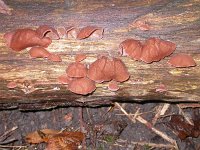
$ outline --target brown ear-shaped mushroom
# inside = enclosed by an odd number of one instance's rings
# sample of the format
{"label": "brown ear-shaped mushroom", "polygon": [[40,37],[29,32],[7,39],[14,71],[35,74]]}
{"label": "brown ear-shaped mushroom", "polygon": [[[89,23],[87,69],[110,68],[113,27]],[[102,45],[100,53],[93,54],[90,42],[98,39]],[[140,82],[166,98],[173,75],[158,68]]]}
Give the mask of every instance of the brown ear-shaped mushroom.
{"label": "brown ear-shaped mushroom", "polygon": [[69,64],[69,65],[66,70],[67,75],[70,77],[76,78],[85,77],[87,74],[88,69],[87,68],[85,65],[79,62],[77,62],[73,63]]}
{"label": "brown ear-shaped mushroom", "polygon": [[119,89],[118,83],[115,81],[111,81],[110,83],[109,81],[108,88],[110,91],[118,91]]}
{"label": "brown ear-shaped mushroom", "polygon": [[89,65],[88,74],[87,76],[92,80],[98,83],[100,83],[104,81],[104,75],[102,71],[103,70],[106,63],[106,60],[107,58],[103,56],[104,57],[99,58],[91,64]]}
{"label": "brown ear-shaped mushroom", "polygon": [[57,31],[58,30],[56,30],[52,27],[45,25],[41,25],[43,26],[39,26],[36,30],[37,34],[42,38],[44,37],[48,37],[54,40],[56,40],[60,39],[59,35]]}
{"label": "brown ear-shaped mushroom", "polygon": [[78,78],[71,81],[68,86],[68,89],[72,92],[77,94],[86,95],[93,92],[96,88],[95,82],[91,80],[86,77],[82,78]]}
{"label": "brown ear-shaped mushroom", "polygon": [[67,74],[64,74],[58,77],[58,82],[64,84],[68,84],[72,81],[72,77],[71,79]]}
{"label": "brown ear-shaped mushroom", "polygon": [[17,83],[14,81],[12,81],[8,83],[7,86],[9,89],[13,89],[13,88],[17,87]]}
{"label": "brown ear-shaped mushroom", "polygon": [[89,26],[82,28],[78,34],[77,37],[77,39],[84,39],[89,37],[101,39],[103,36],[104,29],[99,27],[93,26]]}
{"label": "brown ear-shaped mushroom", "polygon": [[132,39],[128,39],[124,41],[120,44],[120,52],[122,56],[127,56],[127,55],[132,58],[136,60],[140,60],[140,59],[142,52],[142,43],[141,45],[140,41]]}
{"label": "brown ear-shaped mushroom", "polygon": [[84,58],[85,60],[87,56],[84,54],[77,54],[75,57],[75,61],[78,62],[80,62],[84,60]]}
{"label": "brown ear-shaped mushroom", "polygon": [[145,62],[147,63],[151,63],[155,61],[159,61],[165,57],[170,55],[171,54],[172,54],[176,47],[177,46],[173,43],[168,41],[166,41],[156,38],[151,38],[147,40],[146,40],[143,46],[141,58],[140,59]]}
{"label": "brown ear-shaped mushroom", "polygon": [[160,59],[162,59],[167,56],[171,55],[175,50],[176,48],[176,44],[173,43],[169,41],[166,41],[159,39],[156,40],[160,40],[159,46],[160,48],[161,53],[162,51],[163,57]]}
{"label": "brown ear-shaped mushroom", "polygon": [[114,81],[123,82],[129,79],[130,75],[128,72],[128,71],[125,65],[122,61],[121,59],[115,58],[113,59],[114,63],[115,74],[113,78]]}
{"label": "brown ear-shaped mushroom", "polygon": [[137,20],[130,25],[133,27],[134,27],[138,28],[143,31],[147,31],[151,29],[150,25],[144,20]]}
{"label": "brown ear-shaped mushroom", "polygon": [[46,48],[40,47],[32,47],[29,51],[29,53],[32,59],[33,58],[46,58],[50,56],[52,54],[45,49]]}
{"label": "brown ear-shaped mushroom", "polygon": [[56,54],[51,53],[48,58],[50,60],[54,62],[61,62],[62,60],[60,56]]}
{"label": "brown ear-shaped mushroom", "polygon": [[72,39],[70,38],[76,39],[79,31],[79,29],[75,28],[77,27],[71,26],[67,28],[66,29],[67,38]]}
{"label": "brown ear-shaped mushroom", "polygon": [[169,59],[168,64],[172,65],[170,66],[179,67],[191,67],[196,66],[196,64],[194,60],[190,55],[184,54],[178,54],[170,58],[170,61]]}
{"label": "brown ear-shaped mushroom", "polygon": [[104,81],[108,81],[112,80],[115,73],[114,63],[113,58],[109,58],[107,57],[105,65],[102,71],[104,75]]}
{"label": "brown ear-shaped mushroom", "polygon": [[113,61],[108,58],[104,56],[103,56],[99,58],[89,66],[88,73],[88,77],[92,80],[98,83],[101,83],[105,81],[110,81],[112,78],[114,74],[114,65]]}
{"label": "brown ear-shaped mushroom", "polygon": [[16,51],[20,51],[28,47],[38,46],[47,47],[52,43],[51,39],[47,37],[42,38],[37,34],[35,30],[30,29],[26,28],[27,29],[18,29],[14,31],[6,33],[4,36],[4,38],[6,41],[7,46]]}

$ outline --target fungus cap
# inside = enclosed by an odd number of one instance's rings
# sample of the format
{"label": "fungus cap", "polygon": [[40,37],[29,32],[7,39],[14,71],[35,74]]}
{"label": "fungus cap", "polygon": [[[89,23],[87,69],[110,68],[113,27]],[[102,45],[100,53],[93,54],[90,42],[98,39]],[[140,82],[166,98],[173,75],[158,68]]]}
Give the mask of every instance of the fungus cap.
{"label": "fungus cap", "polygon": [[62,84],[68,84],[72,81],[72,77],[71,79],[67,74],[64,74],[58,77],[58,82]]}
{"label": "fungus cap", "polygon": [[114,81],[123,82],[129,79],[130,75],[128,72],[128,71],[125,65],[122,61],[121,59],[116,58],[112,59],[114,60],[115,74],[113,79]]}
{"label": "fungus cap", "polygon": [[128,39],[124,41],[120,44],[120,54],[123,56],[127,56],[127,55],[133,59],[136,60],[140,60],[140,59],[142,52],[142,43],[141,45],[140,41],[133,39]]}
{"label": "fungus cap", "polygon": [[43,26],[39,26],[36,30],[37,34],[42,38],[44,37],[48,37],[53,40],[57,40],[60,39],[59,35],[56,29],[47,25],[41,25]]}
{"label": "fungus cap", "polygon": [[14,31],[9,32],[4,34],[4,38],[7,46],[13,50],[16,51],[20,51],[26,48],[36,46],[48,47],[51,44],[52,40],[50,38],[46,37],[40,37],[40,35],[34,30],[27,28],[23,28],[25,29],[18,29]]}
{"label": "fungus cap", "polygon": [[118,91],[119,89],[118,83],[115,81],[111,81],[110,83],[109,81],[108,88],[110,91]]}
{"label": "fungus cap", "polygon": [[86,76],[88,71],[87,67],[83,64],[79,62],[73,62],[75,63],[70,63],[66,70],[66,74],[67,73],[69,77],[80,78],[81,77],[85,77]]}
{"label": "fungus cap", "polygon": [[84,58],[85,60],[87,56],[85,55],[87,54],[78,54],[75,56],[75,60],[76,62],[80,62],[84,60]]}
{"label": "fungus cap", "polygon": [[83,28],[82,28],[78,34],[77,37],[77,39],[84,39],[90,37],[90,36],[94,38],[99,38],[99,39],[103,37],[103,35],[104,29],[96,26],[88,26]]}
{"label": "fungus cap", "polygon": [[112,79],[114,75],[114,64],[113,60],[107,57],[103,56],[99,58],[89,66],[88,75],[89,78],[94,81],[98,83],[101,83],[105,81],[109,81],[112,80]]}
{"label": "fungus cap", "polygon": [[32,47],[29,51],[29,53],[32,59],[33,58],[46,58],[50,56],[52,54],[45,49],[46,48],[40,47]]}
{"label": "fungus cap", "polygon": [[51,53],[53,54],[49,55],[48,59],[54,62],[61,62],[62,60],[60,56],[56,54]]}
{"label": "fungus cap", "polygon": [[93,92],[94,90],[95,92],[96,87],[95,82],[86,77],[82,78],[77,78],[71,81],[68,86],[68,89],[72,92],[77,94],[86,95]]}
{"label": "fungus cap", "polygon": [[174,43],[167,41],[161,40],[163,39],[156,38],[152,37],[154,38],[148,38],[150,39],[146,40],[143,46],[142,51],[141,60],[145,62],[146,63],[151,63],[157,61],[159,61],[165,57],[171,55],[174,51],[176,49],[176,45]]}
{"label": "fungus cap", "polygon": [[181,53],[183,54],[178,54],[170,58],[170,61],[169,59],[168,64],[172,65],[170,66],[179,67],[191,67],[196,66],[196,62],[194,60],[190,55],[185,54]]}
{"label": "fungus cap", "polygon": [[102,71],[103,70],[106,63],[106,59],[108,59],[104,56],[103,56],[99,58],[91,64],[89,65],[88,74],[87,73],[88,78],[89,78],[94,81],[98,83],[100,83],[104,82],[104,75]]}

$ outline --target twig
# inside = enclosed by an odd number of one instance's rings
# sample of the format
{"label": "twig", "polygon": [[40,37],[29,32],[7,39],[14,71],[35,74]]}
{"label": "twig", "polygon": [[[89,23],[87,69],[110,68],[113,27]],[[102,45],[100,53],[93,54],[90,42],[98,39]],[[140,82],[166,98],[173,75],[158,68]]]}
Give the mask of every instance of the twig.
{"label": "twig", "polygon": [[27,148],[27,146],[10,146],[4,145],[0,145],[0,148]]}
{"label": "twig", "polygon": [[157,113],[152,120],[152,124],[155,125],[157,121],[160,116],[163,116],[170,106],[170,104],[164,104],[162,107],[161,104],[158,108]]}
{"label": "twig", "polygon": [[[133,148],[135,145],[146,146],[146,145],[154,148],[174,148],[174,146],[169,144],[159,144],[155,143],[143,142],[137,142],[131,141],[130,144],[134,145]],[[112,143],[113,146],[124,147],[126,147],[124,145],[128,142],[126,140],[118,139],[113,145]],[[103,142],[107,144],[107,141],[98,139],[98,141]]]}
{"label": "twig", "polygon": [[0,141],[0,145],[3,145],[11,143],[15,141],[17,141],[17,139],[13,138],[5,141]]}
{"label": "twig", "polygon": [[[85,125],[83,119],[83,108],[81,107],[79,107],[79,114],[80,128],[81,132],[84,132],[85,128]],[[83,150],[86,150],[86,138],[84,138],[82,142]]]}
{"label": "twig", "polygon": [[[150,111],[137,113],[139,114],[138,115],[148,114],[149,113],[153,113],[155,111],[153,110]],[[136,114],[134,113],[135,114],[130,113],[129,114],[130,116],[134,116]],[[117,114],[115,115],[123,116],[126,114]]]}
{"label": "twig", "polygon": [[3,134],[0,136],[0,141],[4,141],[6,139],[10,136],[9,134],[14,131],[19,127],[16,126],[7,131]]}
{"label": "twig", "polygon": [[138,115],[139,117],[139,114],[140,108],[138,108],[134,115],[132,119],[133,122],[136,123],[136,119]]}
{"label": "twig", "polygon": [[[143,142],[137,142],[131,141],[130,143],[134,145],[138,145],[145,146],[145,145],[150,146],[156,148],[154,147],[159,148],[174,148],[174,146],[169,144],[159,144],[155,143]],[[120,143],[121,142],[125,143],[127,141],[120,139],[116,141]]]}
{"label": "twig", "polygon": [[183,109],[186,108],[200,108],[200,103],[182,103],[177,105],[179,106],[179,107]]}
{"label": "twig", "polygon": [[182,114],[185,119],[189,124],[194,125],[190,118],[189,118],[178,104],[177,105],[178,109],[179,107],[179,113]]}
{"label": "twig", "polygon": [[[152,124],[147,121],[140,116],[137,116],[136,119],[138,121],[145,125],[149,128],[155,133],[160,136],[164,139],[171,143],[174,147],[174,148],[178,150],[178,147],[176,141],[164,133],[153,127]],[[131,118],[133,117],[129,115],[119,104],[119,103],[116,102],[115,105],[125,114],[126,114],[129,119],[133,122],[135,121]]]}

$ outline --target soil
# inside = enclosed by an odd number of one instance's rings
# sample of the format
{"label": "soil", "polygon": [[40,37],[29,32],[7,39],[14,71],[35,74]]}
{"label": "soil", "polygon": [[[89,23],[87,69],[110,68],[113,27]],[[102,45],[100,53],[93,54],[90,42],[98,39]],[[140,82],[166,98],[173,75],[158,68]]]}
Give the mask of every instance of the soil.
{"label": "soil", "polygon": [[[25,136],[30,132],[46,128],[53,129],[72,131],[76,131],[82,129],[86,136],[86,146],[88,150],[102,150],[106,149],[115,150],[132,150],[169,149],[174,149],[163,146],[159,147],[159,148],[148,146],[147,143],[164,144],[170,144],[160,136],[154,133],[151,129],[137,121],[134,123],[116,107],[82,108],[83,116],[83,123],[80,124],[81,119],[80,115],[81,107],[68,107],[66,108],[59,108],[50,110],[36,111],[5,110],[0,112],[0,137],[7,131],[14,127],[18,127],[6,139],[0,142],[1,147],[6,147],[8,148],[0,148],[1,149],[20,149],[13,146],[26,146],[25,148],[21,147],[22,150],[28,149],[29,150],[36,149],[41,150],[45,149],[46,145],[44,144],[31,145],[25,142]],[[170,105],[164,116],[159,117],[154,127],[167,135],[176,141],[180,150],[198,150],[200,147],[200,138],[193,138],[189,137],[184,140],[180,140],[166,124],[169,120],[169,117],[174,114],[180,114],[180,109],[178,109],[177,105]],[[141,116],[151,124],[152,120],[157,112],[159,106],[164,104],[152,103],[146,103],[142,104],[136,103],[124,103],[120,104],[128,113],[133,114],[138,110]],[[191,119],[192,113],[195,109],[186,108],[188,109],[183,109],[184,114]],[[72,112],[72,120],[67,120],[65,115],[70,115]],[[7,143],[6,142],[11,140],[11,142]],[[196,111],[200,111],[197,108]],[[12,146],[9,148],[6,146]]]}

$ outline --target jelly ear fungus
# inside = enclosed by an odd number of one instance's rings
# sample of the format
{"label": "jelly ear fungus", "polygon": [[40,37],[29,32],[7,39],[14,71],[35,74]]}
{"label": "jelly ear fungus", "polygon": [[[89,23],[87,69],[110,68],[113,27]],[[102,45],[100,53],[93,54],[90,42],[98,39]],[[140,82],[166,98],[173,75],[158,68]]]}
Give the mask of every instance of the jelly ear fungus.
{"label": "jelly ear fungus", "polygon": [[26,48],[36,46],[48,47],[51,43],[52,42],[50,38],[46,37],[41,37],[35,30],[27,28],[23,29],[18,29],[14,31],[9,32],[4,35],[4,38],[8,47],[15,51],[20,51]]}

